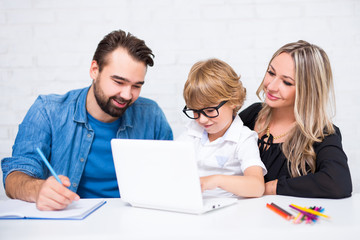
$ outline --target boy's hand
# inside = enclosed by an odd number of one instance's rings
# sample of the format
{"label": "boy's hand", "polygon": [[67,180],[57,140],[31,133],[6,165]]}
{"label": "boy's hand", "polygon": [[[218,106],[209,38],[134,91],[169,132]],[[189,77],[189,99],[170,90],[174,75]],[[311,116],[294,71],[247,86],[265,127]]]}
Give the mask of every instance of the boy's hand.
{"label": "boy's hand", "polygon": [[209,175],[211,176],[200,177],[200,181],[202,193],[203,192],[206,190],[211,190],[217,188],[219,184],[219,175]]}

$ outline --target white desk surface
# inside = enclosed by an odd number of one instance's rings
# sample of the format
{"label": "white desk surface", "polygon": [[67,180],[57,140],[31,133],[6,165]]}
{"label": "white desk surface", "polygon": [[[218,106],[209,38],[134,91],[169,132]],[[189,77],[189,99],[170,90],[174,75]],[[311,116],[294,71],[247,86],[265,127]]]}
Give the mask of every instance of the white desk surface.
{"label": "white desk surface", "polygon": [[[34,239],[39,240],[45,239],[50,240],[58,239],[65,240],[74,239],[78,240],[87,239],[171,239],[215,239],[219,240],[238,239],[285,239],[289,240],[296,239],[334,239],[338,240],[359,239],[360,235],[360,194],[356,193],[350,198],[338,200],[297,198],[284,196],[266,196],[259,198],[239,200],[237,204],[201,215],[195,215],[131,207],[120,199],[107,199],[107,203],[84,220],[0,220],[0,240]],[[316,224],[295,224],[284,219],[267,208],[266,203],[275,203],[287,210],[291,211],[288,205],[293,203],[302,206],[321,206],[325,208],[324,213],[332,217],[328,220],[321,217]]]}

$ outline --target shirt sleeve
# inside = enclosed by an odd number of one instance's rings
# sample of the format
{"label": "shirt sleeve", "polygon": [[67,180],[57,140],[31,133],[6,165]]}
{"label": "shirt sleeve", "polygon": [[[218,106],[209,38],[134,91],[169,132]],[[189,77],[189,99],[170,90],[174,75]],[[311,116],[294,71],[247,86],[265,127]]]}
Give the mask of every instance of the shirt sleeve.
{"label": "shirt sleeve", "polygon": [[46,167],[42,162],[35,149],[38,147],[44,152],[45,156],[48,156],[50,151],[51,137],[51,128],[44,108],[44,104],[40,96],[31,107],[27,113],[23,121],[19,126],[19,129],[13,147],[12,157],[4,158],[1,163],[3,174],[3,182],[5,187],[5,180],[8,175],[9,174],[14,171],[20,171],[37,178],[45,178],[49,172]]}
{"label": "shirt sleeve", "polygon": [[343,198],[351,196],[352,186],[351,178],[346,155],[342,148],[340,131],[337,129],[336,133],[328,136],[324,140],[324,141],[314,146],[316,154],[316,169],[315,173],[310,173],[304,176],[289,178],[283,176],[278,179],[277,188],[277,194],[282,195],[288,195],[302,197],[336,198]]}
{"label": "shirt sleeve", "polygon": [[238,146],[237,150],[238,152],[238,156],[241,161],[241,169],[243,173],[246,169],[247,168],[253,166],[258,166],[262,168],[263,174],[264,175],[266,175],[267,171],[265,166],[261,160],[258,147],[257,144],[257,133],[249,129],[246,129],[246,135],[247,135],[244,140],[239,143]]}

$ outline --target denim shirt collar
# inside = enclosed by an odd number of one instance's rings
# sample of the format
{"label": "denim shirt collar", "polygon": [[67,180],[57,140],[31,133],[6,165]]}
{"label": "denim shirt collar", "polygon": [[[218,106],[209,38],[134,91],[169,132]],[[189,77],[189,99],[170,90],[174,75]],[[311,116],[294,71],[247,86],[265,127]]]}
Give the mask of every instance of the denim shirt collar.
{"label": "denim shirt collar", "polygon": [[[85,127],[90,130],[92,130],[92,129],[88,122],[86,104],[87,95],[89,90],[91,86],[88,87],[83,89],[78,98],[77,101],[74,112],[74,116],[73,120],[76,122],[85,124]],[[131,112],[132,112],[132,106],[130,106],[120,118],[121,118],[119,129],[119,130],[123,130],[127,127],[131,127],[132,128],[134,124],[133,123],[134,119],[132,118],[132,114],[125,114]]]}
{"label": "denim shirt collar", "polygon": [[82,90],[78,98],[75,106],[74,115],[74,119],[72,119],[76,122],[83,123],[85,123],[86,126],[88,122],[87,116],[86,103],[87,94],[90,88],[91,87],[87,87]]}

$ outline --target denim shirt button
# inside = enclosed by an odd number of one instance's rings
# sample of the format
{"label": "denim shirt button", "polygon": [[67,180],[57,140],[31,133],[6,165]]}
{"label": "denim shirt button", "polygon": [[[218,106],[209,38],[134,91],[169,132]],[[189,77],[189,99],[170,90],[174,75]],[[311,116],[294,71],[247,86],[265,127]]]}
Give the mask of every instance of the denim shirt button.
{"label": "denim shirt button", "polygon": [[77,184],[75,183],[71,184],[74,186],[72,187],[77,187]]}
{"label": "denim shirt button", "polygon": [[84,158],[80,158],[80,162],[84,162]]}
{"label": "denim shirt button", "polygon": [[90,138],[91,136],[90,132],[89,134],[88,132],[87,137]]}

